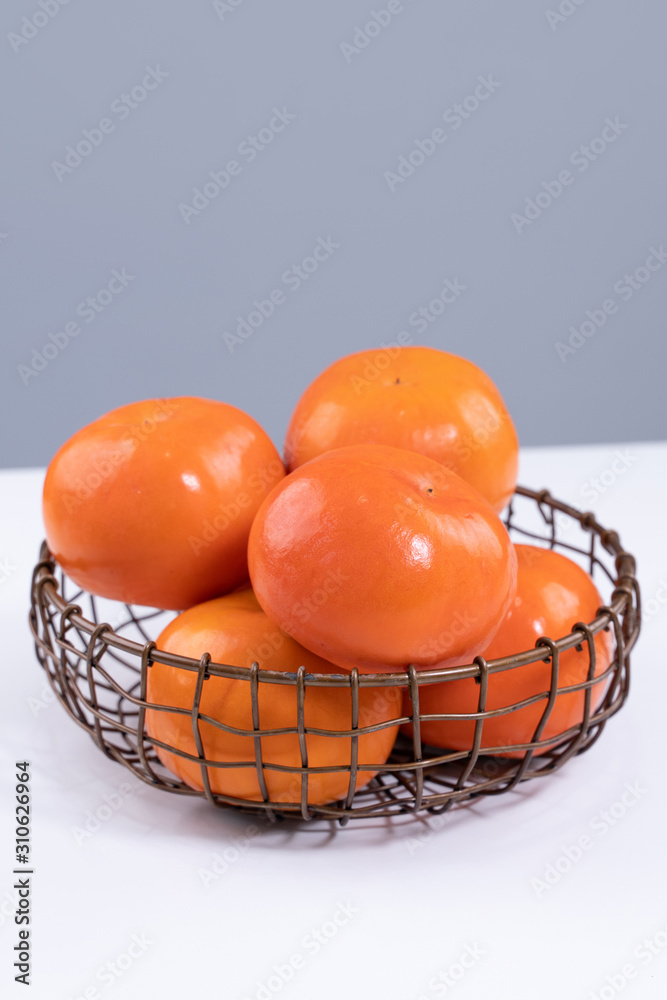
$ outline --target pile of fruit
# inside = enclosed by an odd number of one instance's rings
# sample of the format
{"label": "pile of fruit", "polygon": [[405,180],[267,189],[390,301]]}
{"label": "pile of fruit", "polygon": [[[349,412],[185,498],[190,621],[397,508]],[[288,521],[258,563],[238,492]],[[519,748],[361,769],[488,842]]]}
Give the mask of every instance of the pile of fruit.
{"label": "pile of fruit", "polygon": [[[190,397],[145,401],[117,408],[74,434],[54,456],[45,479],[43,509],[49,549],[71,579],[90,593],[124,602],[180,612],[157,638],[157,648],[199,660],[207,652],[213,663],[275,671],[382,673],[468,664],[479,654],[490,660],[531,649],[542,635],[560,638],[577,622],[592,622],[602,601],[590,576],[574,562],[551,550],[513,543],[499,515],[515,491],[519,443],[512,420],[494,383],[470,361],[422,346],[359,352],[335,362],[309,386],[297,404],[287,431],[283,462],[265,432],[248,414],[222,402]],[[200,706],[200,730],[206,759],[235,766],[207,768],[212,792],[248,801],[262,800],[252,736],[253,714],[249,679],[209,676],[204,683]],[[326,734],[351,730],[351,688],[309,685],[304,705],[308,766],[317,769],[308,775],[308,800],[312,805],[337,801],[348,792],[351,738]],[[523,707],[484,718],[481,750],[494,756],[521,757],[542,716],[551,681],[551,665],[543,661],[489,675],[486,709],[492,712],[528,700]],[[148,702],[179,711],[147,710],[146,728],[162,763],[191,788],[203,788],[200,764],[166,750],[161,743],[197,758],[191,717],[197,673],[154,662],[148,673]],[[271,802],[292,804],[301,798],[300,765],[296,684],[259,683],[258,697],[262,751],[265,781]],[[358,789],[366,785],[391,753],[400,720],[413,714],[407,685],[359,688]],[[470,677],[420,686],[420,715],[464,715],[477,712],[479,685]],[[423,719],[420,738],[435,747],[467,752],[473,746],[474,718]],[[545,751],[584,716],[584,692],[559,693],[541,737]],[[559,688],[587,680],[589,651],[578,646],[560,655]],[[609,632],[595,636],[596,677],[608,668],[614,647]],[[601,703],[604,684],[593,687],[592,711]]]}

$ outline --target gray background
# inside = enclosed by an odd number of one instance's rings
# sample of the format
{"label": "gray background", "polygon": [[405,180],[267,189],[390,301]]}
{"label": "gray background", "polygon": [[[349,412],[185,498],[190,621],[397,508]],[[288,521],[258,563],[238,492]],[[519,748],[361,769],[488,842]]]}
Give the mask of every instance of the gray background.
{"label": "gray background", "polygon": [[[663,0],[564,0],[573,13],[549,24],[550,0],[412,0],[357,54],[341,49],[387,0],[286,0],[276,3],[242,0],[228,13],[207,1],[119,0],[109,3],[69,1],[15,53],[9,35],[40,10],[37,0],[4,0],[0,21],[3,141],[0,258],[3,322],[3,465],[43,465],[70,433],[110,408],[141,397],[196,394],[227,400],[250,411],[280,445],[296,397],[324,366],[345,353],[393,341],[403,329],[417,342],[463,354],[484,367],[498,383],[514,415],[524,445],[664,438],[666,264],[624,302],[612,287],[667,239],[665,38],[667,13]],[[76,315],[78,303],[106,286],[114,267],[134,276],[124,291],[37,373],[25,381],[18,370]],[[178,207],[233,157],[243,171],[187,226]],[[230,352],[223,335],[276,287],[287,298],[251,337]],[[520,234],[510,219],[549,181],[569,167],[575,181]],[[448,135],[444,143],[392,193],[384,175],[437,126]],[[115,130],[60,182],[51,165],[106,116]],[[330,235],[340,246],[296,292],[284,286],[281,275]],[[555,347],[609,297],[619,306],[602,327],[562,362]],[[236,152],[240,142],[269,123],[275,106],[297,116],[250,164]],[[446,277],[468,286],[421,334],[408,317],[438,294]],[[599,137],[608,116],[628,126],[583,173],[569,162],[573,151]],[[149,65],[169,74],[124,120],[109,110],[115,100],[141,82]],[[474,92],[480,74],[501,84],[457,129],[442,114]]]}

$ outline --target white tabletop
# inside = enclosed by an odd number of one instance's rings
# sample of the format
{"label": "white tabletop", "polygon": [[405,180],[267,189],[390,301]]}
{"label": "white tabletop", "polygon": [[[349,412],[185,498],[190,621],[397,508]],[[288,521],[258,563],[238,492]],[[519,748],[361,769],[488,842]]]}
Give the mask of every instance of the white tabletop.
{"label": "white tabletop", "polygon": [[[637,557],[645,607],[643,631],[633,657],[631,697],[592,749],[549,778],[523,784],[518,791],[456,810],[439,820],[351,822],[344,830],[326,824],[270,827],[195,800],[150,789],[104,756],[52,698],[35,658],[27,622],[30,573],[41,539],[41,471],[0,472],[0,598],[4,681],[0,710],[1,753],[0,922],[2,996],[41,1000],[211,997],[221,1000],[280,996],[290,1000],[375,997],[398,1000],[454,996],[459,1000],[574,1000],[664,997],[667,992],[667,888],[664,736],[667,677],[659,646],[667,621],[667,549],[664,539],[667,504],[667,444],[525,450],[520,481],[595,512],[602,524],[618,529],[625,547]],[[12,893],[14,761],[31,761],[33,817],[32,862],[32,989],[13,983],[13,947],[18,941]],[[98,810],[104,818],[89,836],[81,833]]]}

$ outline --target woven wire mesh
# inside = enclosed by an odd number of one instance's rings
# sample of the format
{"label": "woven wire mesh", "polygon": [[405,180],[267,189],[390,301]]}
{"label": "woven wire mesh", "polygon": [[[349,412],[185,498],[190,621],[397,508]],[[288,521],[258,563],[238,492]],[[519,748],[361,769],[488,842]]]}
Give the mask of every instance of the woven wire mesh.
{"label": "woven wire mesh", "polygon": [[[514,541],[549,547],[574,559],[590,573],[607,601],[593,622],[574,624],[568,636],[541,639],[534,649],[487,663],[481,656],[467,666],[445,669],[416,670],[412,665],[398,673],[361,675],[356,671],[334,675],[268,672],[255,662],[251,668],[212,663],[206,650],[198,661],[158,650],[153,638],[174,614],[101,600],[75,587],[56,564],[44,542],[33,576],[30,622],[37,656],[60,703],[106,755],[122,764],[147,784],[178,794],[205,797],[214,805],[263,814],[269,818],[338,819],[343,825],[351,818],[387,816],[427,811],[436,815],[472,798],[508,792],[523,781],[547,775],[596,742],[610,717],[621,708],[629,692],[629,654],[638,637],[641,615],[634,557],[623,550],[617,533],[600,525],[592,513],[583,513],[555,499],[545,490],[536,492],[519,486],[504,520]],[[522,751],[517,757],[498,756],[482,748],[485,719],[500,713],[486,710],[489,676],[501,670],[518,670],[540,660],[550,665],[550,687],[529,700],[544,706],[531,742],[506,746],[504,751]],[[474,677],[478,693],[477,711],[457,718],[474,722],[474,738],[468,751],[437,750],[421,741],[419,697],[423,685]],[[196,673],[193,703],[189,709],[171,709],[191,716],[195,754],[148,737],[145,711],[166,709],[147,701],[148,673],[155,662]],[[315,768],[308,763],[308,735],[322,731],[307,728],[305,708],[309,690],[316,687],[347,687],[350,700],[350,729],[326,732],[326,736],[349,740],[349,759],[344,764]],[[399,687],[409,694],[407,714],[387,720],[385,727],[412,723],[412,739],[400,734],[388,761],[359,760],[359,737],[371,729],[360,726],[359,695],[363,688]],[[299,736],[300,765],[274,765],[263,758],[262,739],[277,732],[262,728],[258,695],[261,685],[287,684],[296,689],[297,716],[293,727],[279,731]],[[252,705],[253,729],[231,731],[224,719],[212,719],[200,713],[203,687],[214,676],[234,678],[247,686]],[[255,768],[263,801],[251,801],[211,791],[210,769],[222,766]],[[201,720],[220,729],[246,735],[250,749],[248,760],[231,764],[205,757]],[[578,724],[548,740],[540,739],[559,693],[584,691],[584,711]],[[308,801],[308,779],[314,772],[343,771],[348,776],[347,795],[339,801],[317,806]],[[174,776],[157,758],[156,746],[199,764],[204,789],[196,790]],[[589,668],[586,681],[567,687],[559,686],[559,661],[563,652],[576,647],[587,651]],[[272,800],[267,790],[266,775],[272,769],[297,773],[301,791],[298,802]],[[596,674],[594,637],[603,629],[613,633],[613,658],[607,670]],[[368,786],[354,790],[359,770],[377,772]],[[593,711],[592,688],[605,694]],[[521,701],[502,710],[507,714],[526,704]]]}

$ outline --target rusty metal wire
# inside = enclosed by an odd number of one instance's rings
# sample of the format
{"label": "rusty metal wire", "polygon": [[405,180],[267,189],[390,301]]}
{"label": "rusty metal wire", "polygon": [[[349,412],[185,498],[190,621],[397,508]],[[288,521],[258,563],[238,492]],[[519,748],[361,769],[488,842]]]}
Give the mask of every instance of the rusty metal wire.
{"label": "rusty metal wire", "polygon": [[[638,636],[642,611],[634,557],[623,550],[617,533],[600,525],[592,513],[582,512],[554,498],[547,492],[518,487],[505,519],[513,540],[553,548],[580,561],[610,597],[593,622],[574,623],[568,636],[541,639],[536,648],[487,663],[482,657],[463,667],[375,674],[311,675],[302,666],[296,674],[212,663],[206,650],[198,661],[158,650],[151,634],[151,624],[162,612],[115,604],[115,627],[99,619],[99,599],[75,588],[56,564],[44,542],[33,574],[30,623],[38,658],[61,705],[107,756],[125,766],[148,785],[178,794],[204,797],[217,807],[231,807],[273,818],[336,819],[343,825],[351,818],[386,817],[419,812],[440,813],[476,797],[500,794],[529,779],[545,776],[590,747],[625,701],[629,688],[631,651]],[[263,801],[253,802],[212,792],[208,769],[222,764],[205,758],[199,722],[230,730],[224,721],[201,715],[200,704],[203,688],[211,676],[234,678],[247,683],[252,703],[253,729],[233,731],[248,736],[255,758],[244,766],[255,766]],[[500,757],[481,749],[485,718],[517,709],[517,704],[491,713],[485,707],[490,674],[517,669],[540,660],[551,664],[551,688],[529,700],[543,703],[542,715],[531,742],[501,749],[526,751],[520,758]],[[421,742],[419,691],[426,684],[474,677],[479,687],[476,713],[455,717],[475,722],[473,744],[468,752],[438,750]],[[168,710],[146,701],[148,671],[155,662],[197,673],[192,709],[177,710],[191,716],[197,756],[149,738],[145,726],[146,709]],[[305,726],[304,703],[309,687],[346,687],[350,693],[351,729],[325,735],[349,739],[350,757],[348,764],[316,769],[308,765],[307,738],[312,731]],[[387,726],[412,722],[412,739],[400,735],[388,762],[359,761],[359,735],[380,727],[359,727],[359,692],[365,687],[381,688],[398,686],[410,694],[410,714],[385,722]],[[301,764],[293,767],[268,763],[262,757],[262,737],[276,731],[261,729],[258,699],[260,685],[286,684],[297,688],[297,726],[287,731],[298,735]],[[586,692],[582,722],[549,741],[540,739],[558,692],[559,656],[574,646],[588,651],[589,665],[587,680],[566,690]],[[318,806],[308,802],[308,776],[325,770],[349,773],[348,794],[338,802]],[[266,771],[271,768],[291,771],[301,776],[300,802],[273,802],[267,792]],[[158,761],[156,746],[200,764],[204,790],[194,790],[172,774]],[[614,632],[614,659],[605,673],[595,677],[595,635],[605,628]],[[355,778],[361,768],[378,772],[370,784],[355,792]],[[592,688],[604,684],[605,696],[597,710],[591,712]]]}

